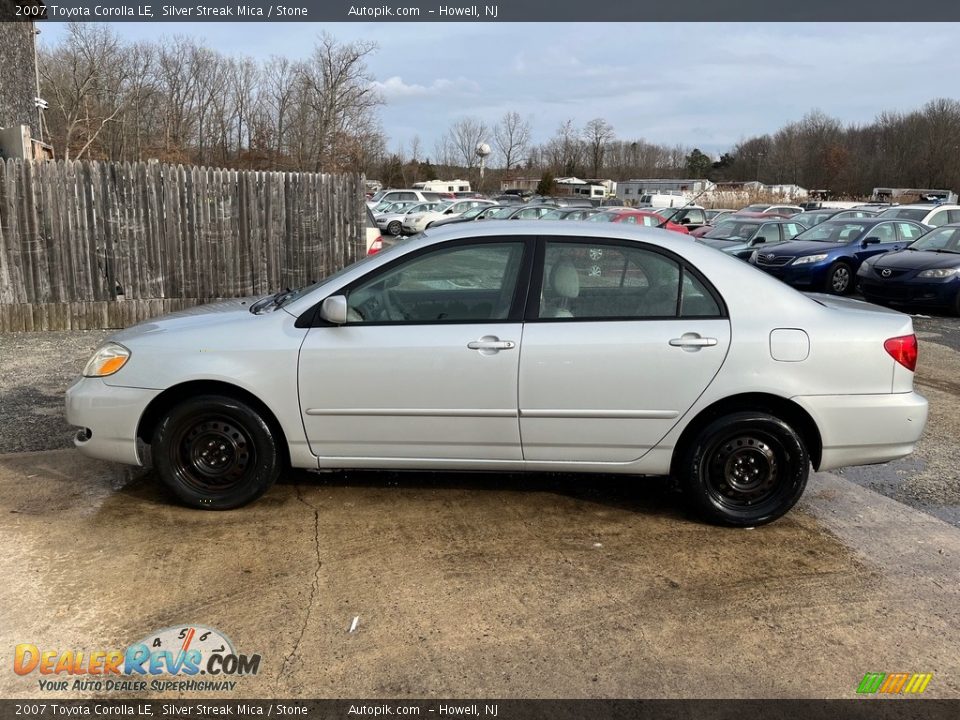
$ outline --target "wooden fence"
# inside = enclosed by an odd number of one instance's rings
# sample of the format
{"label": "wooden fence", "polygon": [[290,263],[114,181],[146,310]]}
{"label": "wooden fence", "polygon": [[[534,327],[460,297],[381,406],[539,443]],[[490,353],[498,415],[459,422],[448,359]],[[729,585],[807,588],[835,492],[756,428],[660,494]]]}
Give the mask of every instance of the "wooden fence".
{"label": "wooden fence", "polygon": [[0,160],[0,331],[122,327],[158,314],[219,298],[252,296],[308,284],[353,261],[364,252],[363,176],[223,170],[152,163],[34,162]]}

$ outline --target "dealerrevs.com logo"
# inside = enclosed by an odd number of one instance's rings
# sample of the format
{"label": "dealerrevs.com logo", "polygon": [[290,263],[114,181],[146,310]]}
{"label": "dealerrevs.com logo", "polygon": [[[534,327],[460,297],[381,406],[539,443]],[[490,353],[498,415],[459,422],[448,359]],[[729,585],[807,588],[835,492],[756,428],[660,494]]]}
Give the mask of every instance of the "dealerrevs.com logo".
{"label": "dealerrevs.com logo", "polygon": [[46,649],[30,643],[19,644],[15,647],[13,670],[19,676],[36,675],[39,688],[43,692],[110,691],[130,692],[147,691],[231,691],[237,686],[237,676],[257,675],[262,655],[238,653],[229,639],[217,630],[199,625],[166,628],[150,634],[125,649],[100,650]]}

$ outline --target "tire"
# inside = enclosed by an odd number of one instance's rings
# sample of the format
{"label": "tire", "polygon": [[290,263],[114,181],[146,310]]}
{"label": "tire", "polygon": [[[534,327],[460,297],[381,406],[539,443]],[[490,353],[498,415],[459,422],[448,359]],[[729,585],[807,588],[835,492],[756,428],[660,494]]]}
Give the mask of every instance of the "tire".
{"label": "tire", "polygon": [[399,236],[402,230],[402,226],[400,221],[391,221],[387,227],[387,231],[390,235],[395,236]]}
{"label": "tire", "polygon": [[714,420],[701,430],[682,452],[678,465],[680,485],[696,512],[708,522],[738,527],[758,526],[774,521],[790,510],[802,495],[808,479],[810,464],[809,455],[802,439],[786,422],[764,412],[737,412]]}
{"label": "tire", "polygon": [[831,265],[827,274],[826,291],[831,294],[840,295],[847,295],[853,290],[854,278],[851,266],[847,263],[843,261],[837,261]]}
{"label": "tire", "polygon": [[954,301],[952,307],[953,314],[960,317],[960,293],[959,291]]}
{"label": "tire", "polygon": [[284,464],[275,433],[259,412],[243,402],[227,396],[217,395],[202,395],[185,401],[169,410],[158,422],[152,441],[152,452],[155,467],[161,479],[186,506],[208,510],[226,510],[243,506],[260,497],[272,486],[282,472]]}

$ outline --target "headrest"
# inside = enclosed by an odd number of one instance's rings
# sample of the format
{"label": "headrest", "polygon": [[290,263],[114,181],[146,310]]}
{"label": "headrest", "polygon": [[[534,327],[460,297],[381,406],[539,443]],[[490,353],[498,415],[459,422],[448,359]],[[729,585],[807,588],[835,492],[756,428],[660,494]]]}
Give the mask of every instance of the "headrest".
{"label": "headrest", "polygon": [[578,297],[580,287],[578,273],[573,263],[568,260],[560,260],[553,267],[551,271],[550,280],[551,288],[556,295],[563,298],[573,299]]}

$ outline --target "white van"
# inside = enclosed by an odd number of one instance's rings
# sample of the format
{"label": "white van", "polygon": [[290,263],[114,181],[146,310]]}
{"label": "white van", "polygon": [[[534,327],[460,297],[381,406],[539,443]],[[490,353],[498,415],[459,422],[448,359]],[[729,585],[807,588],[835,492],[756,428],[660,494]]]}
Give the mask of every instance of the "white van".
{"label": "white van", "polygon": [[689,195],[678,191],[663,191],[656,193],[644,194],[640,196],[638,203],[638,207],[642,208],[655,207],[669,208],[670,207],[678,207],[687,204],[691,199]]}
{"label": "white van", "polygon": [[445,193],[470,192],[471,188],[469,181],[456,179],[448,181],[444,180],[438,180],[426,181],[414,183],[412,187],[417,190]]}

